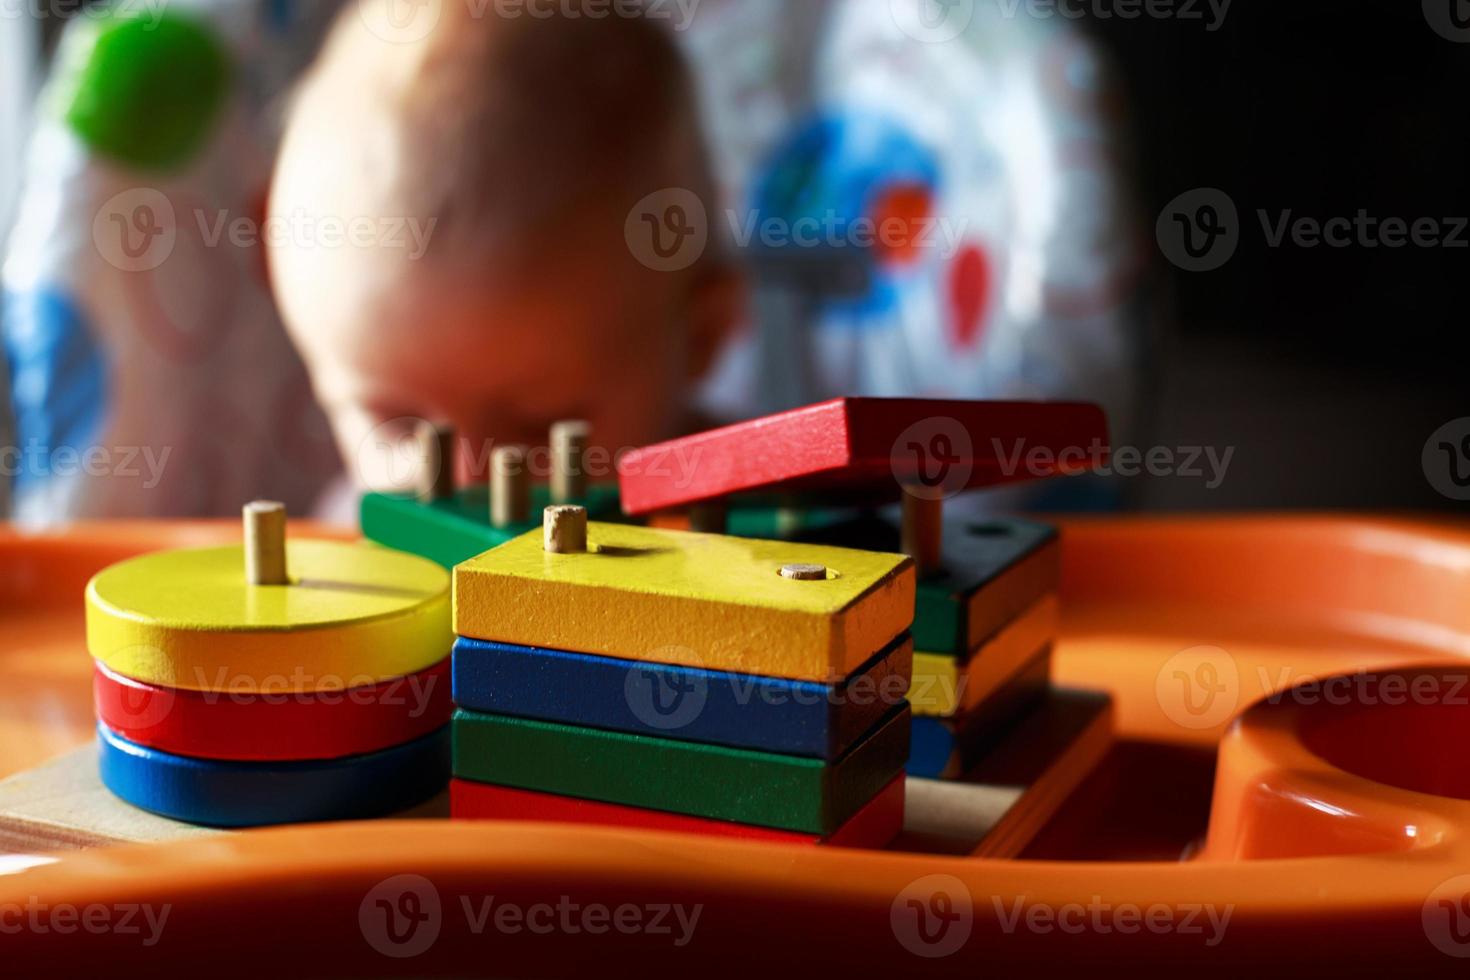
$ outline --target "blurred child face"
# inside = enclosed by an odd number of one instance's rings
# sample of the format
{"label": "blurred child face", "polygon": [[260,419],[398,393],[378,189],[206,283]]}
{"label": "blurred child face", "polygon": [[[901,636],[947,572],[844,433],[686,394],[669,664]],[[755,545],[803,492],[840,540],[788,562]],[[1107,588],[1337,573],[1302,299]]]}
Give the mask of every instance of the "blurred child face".
{"label": "blurred child face", "polygon": [[552,422],[576,418],[591,422],[594,443],[612,452],[664,439],[677,430],[688,385],[713,352],[697,354],[698,305],[713,286],[695,276],[654,272],[639,265],[622,242],[620,223],[616,241],[599,227],[586,227],[548,255],[507,257],[502,265],[481,270],[458,268],[450,261],[367,254],[310,255],[289,245],[275,253],[274,264],[283,297],[300,293],[288,318],[348,466],[368,485],[382,485],[383,446],[410,436],[415,418],[451,423],[461,433],[461,479],[483,478],[493,445],[545,446]]}
{"label": "blurred child face", "polygon": [[[551,168],[523,131],[470,126],[469,136],[521,157],[504,168],[525,183],[485,196],[501,175],[467,168],[454,149],[424,150],[423,120],[485,93],[471,74],[448,85],[431,48],[388,45],[362,31],[359,17],[347,17],[297,98],[281,151],[269,207],[278,224],[362,221],[385,232],[375,240],[321,248],[309,234],[271,243],[272,279],[286,322],[306,361],[349,470],[365,485],[383,487],[384,448],[411,434],[415,418],[450,423],[462,434],[461,478],[484,476],[492,445],[545,446],[549,425],[565,418],[591,422],[593,445],[615,452],[668,437],[678,428],[689,384],[708,366],[737,310],[738,284],[709,261],[672,274],[640,265],[624,236],[629,207],[650,188],[599,184],[592,203],[559,202],[530,221],[478,205],[472,197],[514,203],[523,196],[550,191],[551,207],[572,176],[601,173],[599,160],[552,153]],[[648,146],[649,165],[634,169],[652,188],[705,186],[694,122],[669,124],[671,148]],[[432,44],[449,47],[478,25],[445,28]],[[554,123],[533,94],[518,96],[531,112]],[[447,62],[466,72],[483,54]],[[417,230],[417,236],[387,234],[400,224]],[[404,214],[417,206],[437,213]]]}

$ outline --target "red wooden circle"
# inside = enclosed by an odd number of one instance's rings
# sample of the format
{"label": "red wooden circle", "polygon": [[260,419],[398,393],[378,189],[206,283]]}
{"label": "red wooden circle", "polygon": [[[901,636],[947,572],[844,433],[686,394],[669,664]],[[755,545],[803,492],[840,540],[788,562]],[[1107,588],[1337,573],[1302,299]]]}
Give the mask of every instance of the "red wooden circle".
{"label": "red wooden circle", "polygon": [[244,761],[326,760],[380,751],[426,735],[448,723],[453,711],[448,657],[427,670],[374,685],[335,691],[296,693],[288,691],[253,693],[187,691],[158,686],[123,677],[99,663],[94,663],[94,700],[98,721],[130,741],[151,748],[193,758]]}

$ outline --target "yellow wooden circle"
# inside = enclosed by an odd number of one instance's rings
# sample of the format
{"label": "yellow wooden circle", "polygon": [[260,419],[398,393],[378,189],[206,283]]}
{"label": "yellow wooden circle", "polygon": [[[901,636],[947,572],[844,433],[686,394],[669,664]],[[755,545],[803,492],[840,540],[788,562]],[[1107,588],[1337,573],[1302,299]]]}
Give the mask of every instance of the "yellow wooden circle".
{"label": "yellow wooden circle", "polygon": [[250,586],[246,582],[241,546],[153,553],[116,564],[93,577],[86,590],[87,641],[90,654],[115,672],[148,683],[195,691],[284,692],[340,690],[374,683],[426,669],[450,654],[450,574],[427,560],[399,552],[340,542],[291,540],[286,547],[290,586]]}

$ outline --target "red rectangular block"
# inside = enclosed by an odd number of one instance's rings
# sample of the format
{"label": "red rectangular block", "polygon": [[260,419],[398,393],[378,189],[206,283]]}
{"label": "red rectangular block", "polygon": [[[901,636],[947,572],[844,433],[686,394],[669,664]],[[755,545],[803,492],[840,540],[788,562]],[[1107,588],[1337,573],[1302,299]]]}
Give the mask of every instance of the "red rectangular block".
{"label": "red rectangular block", "polygon": [[522,821],[584,824],[722,836],[779,843],[816,844],[852,848],[882,849],[903,829],[905,777],[901,774],[834,833],[825,839],[812,835],[548,794],[454,778],[450,785],[451,819]]}
{"label": "red rectangular block", "polygon": [[685,506],[738,493],[821,494],[830,505],[834,500],[877,503],[898,499],[900,483],[916,483],[943,494],[1091,470],[1107,460],[1109,434],[1103,409],[1089,404],[845,398],[738,424],[629,452],[618,463],[623,510],[634,515]]}

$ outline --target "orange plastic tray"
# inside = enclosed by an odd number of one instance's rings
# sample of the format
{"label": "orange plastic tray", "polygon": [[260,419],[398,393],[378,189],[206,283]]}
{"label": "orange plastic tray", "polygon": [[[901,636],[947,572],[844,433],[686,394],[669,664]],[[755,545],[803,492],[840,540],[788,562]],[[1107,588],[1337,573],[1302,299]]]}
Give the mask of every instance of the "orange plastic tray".
{"label": "orange plastic tray", "polygon": [[[11,861],[0,881],[0,949],[15,976],[65,968],[129,973],[191,966],[213,973],[301,972],[358,975],[748,974],[752,961],[767,975],[911,975],[929,971],[981,976],[1065,962],[1112,974],[1186,964],[1192,975],[1391,969],[1394,975],[1464,974],[1470,952],[1470,716],[1448,696],[1470,650],[1470,528],[1403,521],[1312,519],[1089,521],[1065,527],[1063,636],[1055,662],[1058,681],[1112,691],[1123,755],[1067,804],[1036,853],[1066,859],[1009,861],[816,849],[642,832],[527,824],[378,823],[270,830],[158,846],[117,848]],[[230,538],[229,525],[84,526],[54,538],[0,533],[0,622],[6,638],[0,689],[0,770],[31,766],[90,737],[89,668],[81,643],[81,588],[91,571],[135,551]],[[1262,697],[1305,680],[1370,669],[1438,684],[1443,704],[1364,705],[1362,695]],[[556,909],[634,906],[647,927],[659,906],[701,909],[686,943],[672,914],[670,933],[572,916],[571,929],[496,928],[495,908]],[[143,903],[169,912],[156,944],[117,929],[12,929],[26,908],[120,908]],[[1166,788],[1207,784],[1215,756],[1214,787],[1176,805]],[[1208,810],[1194,827],[1177,813],[1193,801]],[[1350,678],[1346,691],[1380,691],[1370,680]],[[1159,830],[1183,822],[1184,838]]]}

